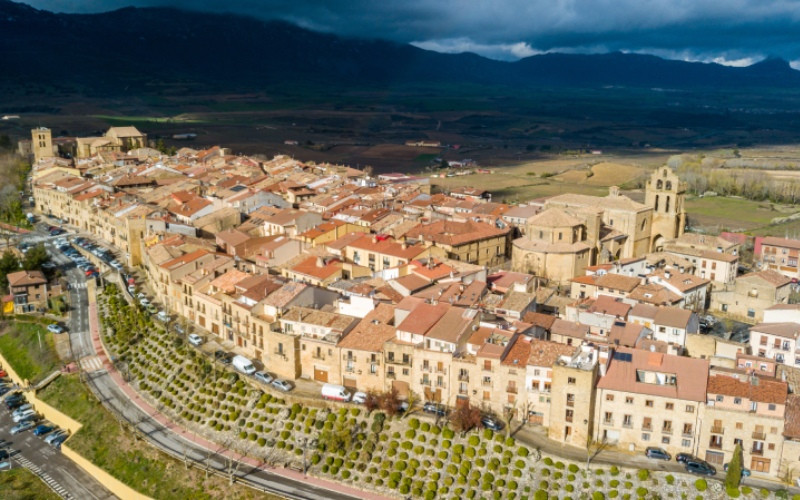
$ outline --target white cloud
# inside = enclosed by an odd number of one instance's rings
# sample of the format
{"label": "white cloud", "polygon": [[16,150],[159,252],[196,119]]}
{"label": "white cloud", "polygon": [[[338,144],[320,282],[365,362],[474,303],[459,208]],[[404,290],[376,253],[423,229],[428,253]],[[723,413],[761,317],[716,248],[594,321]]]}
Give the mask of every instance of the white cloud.
{"label": "white cloud", "polygon": [[543,53],[542,51],[535,50],[527,42],[489,44],[487,43],[478,43],[466,37],[454,38],[434,40],[416,41],[410,43],[419,48],[444,53],[462,53],[469,52],[481,55],[488,58],[506,61],[513,61]]}

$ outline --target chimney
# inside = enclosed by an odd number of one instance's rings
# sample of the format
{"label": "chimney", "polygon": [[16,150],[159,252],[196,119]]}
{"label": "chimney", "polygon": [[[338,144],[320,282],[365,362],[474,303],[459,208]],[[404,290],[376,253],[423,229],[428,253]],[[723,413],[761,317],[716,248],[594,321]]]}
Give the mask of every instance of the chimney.
{"label": "chimney", "polygon": [[377,242],[377,236],[373,236],[372,241],[373,244],[376,244]]}
{"label": "chimney", "polygon": [[404,250],[406,250],[408,247],[407,243],[403,242],[401,245],[401,249]]}
{"label": "chimney", "polygon": [[323,257],[317,257],[316,262],[316,266],[320,268],[324,267],[325,266],[325,262]]}

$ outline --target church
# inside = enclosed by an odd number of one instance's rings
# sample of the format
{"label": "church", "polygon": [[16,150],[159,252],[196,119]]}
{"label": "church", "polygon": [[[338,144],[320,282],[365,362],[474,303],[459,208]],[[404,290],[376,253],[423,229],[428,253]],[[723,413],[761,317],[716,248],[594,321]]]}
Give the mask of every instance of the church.
{"label": "church", "polygon": [[684,207],[686,186],[669,167],[659,167],[646,183],[644,205],[620,194],[616,186],[610,188],[609,195],[604,197],[575,194],[564,194],[548,198],[542,211],[525,222],[525,235],[512,242],[512,269],[563,283],[574,277],[583,275],[587,267],[604,263],[639,257],[662,249],[665,242],[681,236],[684,231],[686,216]]}

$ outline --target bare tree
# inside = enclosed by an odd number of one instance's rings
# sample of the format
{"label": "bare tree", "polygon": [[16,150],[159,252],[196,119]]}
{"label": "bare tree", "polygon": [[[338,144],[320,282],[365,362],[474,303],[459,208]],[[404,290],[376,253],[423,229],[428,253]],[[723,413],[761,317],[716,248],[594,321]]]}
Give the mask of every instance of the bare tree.
{"label": "bare tree", "polygon": [[467,432],[479,426],[481,421],[481,412],[479,408],[473,406],[468,402],[466,404],[457,408],[451,416],[450,421],[455,431],[463,433]]}
{"label": "bare tree", "polygon": [[514,419],[516,418],[518,408],[516,403],[510,404],[504,407],[502,414],[502,418],[505,425],[505,431],[506,437],[509,437]]}
{"label": "bare tree", "polygon": [[604,437],[602,440],[598,441],[592,439],[591,435],[588,435],[586,442],[587,457],[586,468],[586,474],[588,475],[590,471],[590,466],[591,460],[601,453],[604,449],[608,447],[608,442]]}

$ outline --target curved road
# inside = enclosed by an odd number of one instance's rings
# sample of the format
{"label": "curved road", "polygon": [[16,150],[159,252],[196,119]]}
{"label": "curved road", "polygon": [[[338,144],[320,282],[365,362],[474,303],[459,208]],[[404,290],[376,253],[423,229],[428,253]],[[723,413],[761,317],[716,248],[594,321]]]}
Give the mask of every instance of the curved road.
{"label": "curved road", "polygon": [[[86,373],[85,379],[91,390],[110,411],[133,426],[154,445],[171,455],[178,457],[185,456],[201,467],[209,467],[223,474],[233,468],[223,449],[210,443],[204,446],[178,434],[173,426],[165,425],[138,406],[105,368]],[[289,498],[316,500],[352,500],[370,497],[379,498],[366,492],[358,492],[343,485],[340,488],[352,490],[353,495],[329,489],[319,483],[326,482],[313,478],[304,478],[294,471],[286,470],[284,475],[250,464],[251,460],[243,461],[234,474],[239,482],[245,482],[258,489]],[[71,313],[69,327],[70,342],[75,359],[94,357],[103,353],[96,351],[91,332],[89,301],[85,276],[70,260],[50,244],[51,240],[58,239],[39,233],[32,233],[23,239],[32,242],[45,242],[52,259],[64,269],[70,285]],[[336,483],[328,482],[334,489],[340,487]],[[301,476],[296,479],[290,476]]]}

